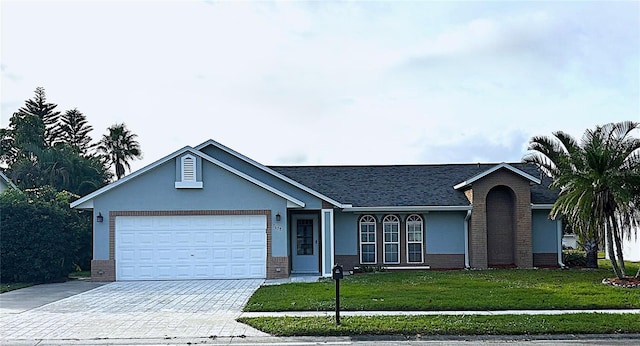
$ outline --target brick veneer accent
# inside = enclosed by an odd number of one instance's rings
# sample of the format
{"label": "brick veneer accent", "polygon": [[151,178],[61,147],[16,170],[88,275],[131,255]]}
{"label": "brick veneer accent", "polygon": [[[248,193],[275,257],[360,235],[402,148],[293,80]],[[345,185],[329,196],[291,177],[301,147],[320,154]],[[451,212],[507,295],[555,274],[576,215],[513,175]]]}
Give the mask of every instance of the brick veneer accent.
{"label": "brick veneer accent", "polygon": [[110,282],[115,281],[115,260],[91,260],[91,281],[98,282]]}
{"label": "brick veneer accent", "polygon": [[469,249],[471,266],[477,268],[488,268],[487,251],[487,235],[486,202],[487,195],[492,188],[499,186],[506,186],[512,190],[515,202],[514,209],[515,232],[514,237],[514,260],[516,266],[528,268],[533,266],[532,242],[531,199],[530,184],[529,180],[505,169],[501,169],[474,182],[472,186],[473,208],[473,216],[470,223]]}
{"label": "brick veneer accent", "polygon": [[[115,232],[116,218],[120,216],[168,216],[233,215],[265,215],[267,220],[266,236],[267,238],[267,250],[266,271],[267,279],[285,277],[289,277],[289,261],[288,257],[272,257],[272,229],[271,210],[173,210],[171,211],[109,211],[109,260],[92,260],[92,281],[115,281],[116,276],[115,263]],[[279,273],[276,268],[280,268]]]}
{"label": "brick veneer accent", "polygon": [[353,270],[355,266],[356,267],[363,266],[359,264],[359,255],[335,255],[335,263],[343,266],[344,271],[348,271]]}
{"label": "brick veneer accent", "polygon": [[275,257],[269,256],[267,259],[267,279],[271,279],[288,278],[290,275],[290,270],[289,257],[285,256],[281,257]]}
{"label": "brick veneer accent", "polygon": [[429,265],[431,269],[462,269],[465,265],[464,254],[426,254],[425,265]]}
{"label": "brick veneer accent", "polygon": [[533,265],[537,267],[558,267],[558,254],[556,253],[533,253]]}
{"label": "brick veneer accent", "polygon": [[334,205],[326,201],[322,200],[322,207],[320,208],[325,209],[333,209],[334,207]]}

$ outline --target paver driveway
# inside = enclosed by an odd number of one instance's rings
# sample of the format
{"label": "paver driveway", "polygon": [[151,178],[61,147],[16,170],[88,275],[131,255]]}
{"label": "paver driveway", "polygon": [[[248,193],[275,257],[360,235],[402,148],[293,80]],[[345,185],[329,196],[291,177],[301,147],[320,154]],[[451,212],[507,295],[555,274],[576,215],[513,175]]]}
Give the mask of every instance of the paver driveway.
{"label": "paver driveway", "polygon": [[1,341],[24,339],[82,339],[109,338],[160,338],[183,337],[238,336],[262,336],[266,334],[235,321],[250,296],[264,280],[201,280],[190,281],[116,282],[18,314],[8,315],[0,317],[0,329]]}

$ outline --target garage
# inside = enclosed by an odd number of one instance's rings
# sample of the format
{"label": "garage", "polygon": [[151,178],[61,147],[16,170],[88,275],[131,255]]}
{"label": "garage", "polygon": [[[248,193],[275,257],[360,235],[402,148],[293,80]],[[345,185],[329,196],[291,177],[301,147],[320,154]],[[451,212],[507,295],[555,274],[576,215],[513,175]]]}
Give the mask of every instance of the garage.
{"label": "garage", "polygon": [[116,280],[177,280],[266,278],[266,215],[201,215],[183,216],[118,216],[115,220],[115,250]]}

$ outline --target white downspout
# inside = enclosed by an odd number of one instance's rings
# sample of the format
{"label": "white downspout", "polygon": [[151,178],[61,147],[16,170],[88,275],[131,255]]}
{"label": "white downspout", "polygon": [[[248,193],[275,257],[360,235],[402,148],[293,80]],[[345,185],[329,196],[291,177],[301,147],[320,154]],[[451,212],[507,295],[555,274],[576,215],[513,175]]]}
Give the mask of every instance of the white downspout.
{"label": "white downspout", "polygon": [[464,227],[464,232],[465,254],[465,268],[468,269],[470,268],[469,253],[469,222],[468,222],[471,216],[471,210],[468,210],[465,218]]}
{"label": "white downspout", "polygon": [[563,234],[562,219],[560,218],[556,221],[557,225],[557,236],[558,242],[557,240],[558,252],[558,264],[560,268],[565,268],[565,266],[563,262],[562,241]]}

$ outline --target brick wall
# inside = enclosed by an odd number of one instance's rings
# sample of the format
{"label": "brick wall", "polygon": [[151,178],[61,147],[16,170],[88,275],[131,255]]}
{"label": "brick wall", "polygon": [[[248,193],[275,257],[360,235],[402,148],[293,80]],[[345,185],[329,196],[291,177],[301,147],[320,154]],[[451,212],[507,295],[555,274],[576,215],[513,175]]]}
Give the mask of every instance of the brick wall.
{"label": "brick wall", "polygon": [[95,282],[110,282],[115,281],[115,260],[91,260],[91,280]]}
{"label": "brick wall", "polygon": [[431,269],[460,269],[464,268],[465,264],[464,258],[464,254],[426,254],[425,265],[429,265]]}
{"label": "brick wall", "polygon": [[556,253],[534,253],[533,256],[533,265],[536,267],[558,267],[558,254]]}
{"label": "brick wall", "polygon": [[488,268],[487,247],[487,233],[486,200],[488,194],[491,189],[498,186],[507,186],[513,193],[515,202],[514,209],[514,260],[516,266],[528,268],[533,266],[532,244],[531,233],[532,233],[530,187],[529,180],[505,169],[501,169],[473,183],[472,189],[473,203],[473,216],[470,223],[470,266],[477,268]]}

